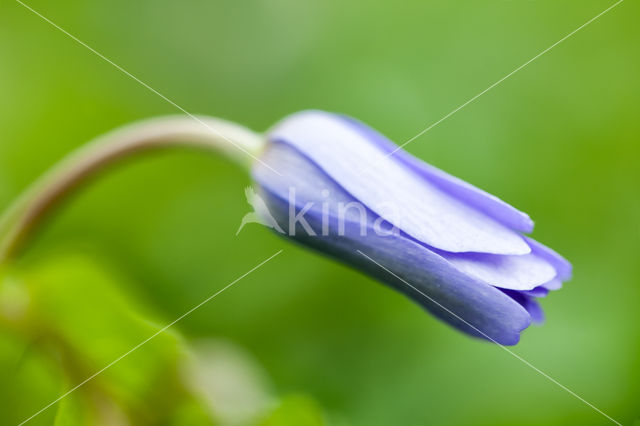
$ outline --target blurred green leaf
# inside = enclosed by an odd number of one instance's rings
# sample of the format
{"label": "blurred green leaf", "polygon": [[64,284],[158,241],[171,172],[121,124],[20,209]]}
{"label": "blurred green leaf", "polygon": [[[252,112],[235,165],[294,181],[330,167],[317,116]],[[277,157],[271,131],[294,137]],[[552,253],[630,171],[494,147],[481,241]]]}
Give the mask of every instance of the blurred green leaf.
{"label": "blurred green leaf", "polygon": [[323,426],[327,424],[324,419],[323,413],[319,405],[312,399],[306,396],[297,395],[293,395],[284,398],[276,409],[272,412],[270,416],[261,423],[260,426]]}
{"label": "blurred green leaf", "polygon": [[92,417],[90,411],[87,406],[84,406],[77,395],[69,395],[69,396],[60,401],[56,411],[55,421],[54,426],[73,426],[92,425],[98,423]]}
{"label": "blurred green leaf", "polygon": [[[57,424],[160,424],[174,418],[198,418],[199,424],[213,424],[205,409],[193,410],[196,400],[182,381],[179,372],[186,351],[185,342],[169,330],[140,345],[160,330],[160,323],[147,318],[158,318],[127,292],[128,282],[109,268],[83,255],[73,254],[53,258],[26,269],[15,269],[5,274],[0,293],[0,306],[5,306],[5,322],[27,341],[31,340],[32,350],[39,350],[56,362],[63,373],[63,389],[70,389],[109,365],[104,371],[65,398],[55,407]],[[39,402],[43,405],[56,397],[51,394]]]}

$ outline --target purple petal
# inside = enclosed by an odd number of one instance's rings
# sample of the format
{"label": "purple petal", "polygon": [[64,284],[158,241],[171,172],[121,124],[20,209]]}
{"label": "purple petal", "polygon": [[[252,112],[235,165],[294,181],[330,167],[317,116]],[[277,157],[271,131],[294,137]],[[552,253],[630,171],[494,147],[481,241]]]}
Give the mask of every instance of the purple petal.
{"label": "purple petal", "polygon": [[531,248],[532,252],[549,262],[555,269],[557,273],[557,278],[561,281],[566,281],[570,279],[572,275],[572,265],[564,257],[542,244],[530,238],[525,237],[525,239]]}
{"label": "purple petal", "polygon": [[523,307],[529,314],[533,323],[538,324],[542,324],[545,318],[544,313],[539,303],[533,298],[527,295],[523,292],[508,290],[504,290],[504,292]]}
{"label": "purple petal", "polygon": [[523,291],[521,292],[524,294],[533,297],[540,298],[545,297],[549,294],[549,289],[543,286],[539,286],[531,290]]}
{"label": "purple petal", "polygon": [[[531,250],[520,235],[482,212],[450,195],[434,184],[417,176],[402,163],[384,153],[364,135],[336,116],[318,112],[301,112],[286,119],[270,132],[270,140],[283,142],[296,148],[313,162],[355,199],[361,202],[377,214],[418,240],[436,248],[450,252],[476,252],[500,254],[528,254]],[[395,210],[403,215],[389,213]]]}
{"label": "purple petal", "polygon": [[559,278],[554,278],[554,279],[544,284],[542,287],[546,288],[546,289],[551,291],[558,290],[562,288],[562,282]]}
{"label": "purple petal", "polygon": [[[338,209],[337,204],[357,201],[309,159],[290,145],[272,143],[263,154],[266,162],[276,168],[283,176],[278,176],[259,164],[255,165],[253,173],[271,213],[283,229],[288,229],[290,237],[303,244],[312,247],[341,261],[354,266],[405,294],[446,322],[467,333],[506,345],[512,345],[518,342],[521,331],[530,324],[530,316],[520,304],[501,291],[461,272],[441,256],[401,233],[385,236],[378,235],[371,227],[378,216],[370,210],[364,210],[364,221],[345,220],[343,232],[335,232],[339,228],[335,214]],[[304,217],[307,223],[318,235],[313,236],[299,223],[293,236],[289,228],[290,212],[290,185],[295,185],[295,214],[305,211]],[[331,214],[327,235],[320,235],[323,227],[322,213],[324,208]],[[358,252],[362,252],[380,264],[384,269]],[[366,233],[362,236],[361,223],[366,226]]]}
{"label": "purple petal", "polygon": [[528,215],[496,197],[411,155],[402,149],[396,150],[399,147],[383,135],[363,123],[349,117],[342,116],[345,120],[378,146],[386,154],[391,154],[417,174],[436,185],[451,195],[458,198],[471,205],[507,226],[515,230],[528,233],[533,230],[534,224]]}
{"label": "purple petal", "polygon": [[547,261],[533,253],[522,255],[513,255],[509,256],[480,253],[460,253],[456,254],[446,253],[439,253],[461,271],[487,283],[502,288],[516,290],[531,290],[549,281],[555,277],[556,271]]}
{"label": "purple petal", "polygon": [[544,322],[545,318],[544,312],[539,303],[535,299],[528,297],[524,303],[523,307],[525,308],[530,315],[533,323],[537,324],[541,324]]}

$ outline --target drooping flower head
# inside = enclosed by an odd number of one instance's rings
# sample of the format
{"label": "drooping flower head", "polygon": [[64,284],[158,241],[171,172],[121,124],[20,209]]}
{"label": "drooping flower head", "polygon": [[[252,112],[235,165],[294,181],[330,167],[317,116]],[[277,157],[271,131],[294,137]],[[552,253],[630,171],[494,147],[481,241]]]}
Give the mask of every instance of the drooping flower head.
{"label": "drooping flower head", "polygon": [[[269,221],[274,221],[286,236],[349,264],[406,294],[438,317],[464,332],[506,345],[518,343],[520,332],[532,322],[541,322],[543,318],[537,299],[556,289],[571,276],[571,265],[557,253],[522,234],[533,231],[533,223],[528,216],[497,198],[412,156],[372,129],[350,118],[317,111],[296,113],[283,120],[269,132],[269,142],[259,162],[255,163],[252,172],[268,210]],[[275,174],[266,164],[280,172]]]}

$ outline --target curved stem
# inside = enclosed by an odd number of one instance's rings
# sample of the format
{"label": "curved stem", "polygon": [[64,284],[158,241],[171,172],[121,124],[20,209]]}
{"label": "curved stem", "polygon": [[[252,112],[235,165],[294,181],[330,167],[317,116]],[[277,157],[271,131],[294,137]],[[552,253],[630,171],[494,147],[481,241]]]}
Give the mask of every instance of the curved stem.
{"label": "curved stem", "polygon": [[136,154],[160,148],[175,146],[184,146],[200,148],[225,154],[244,166],[248,167],[260,152],[265,144],[263,137],[239,125],[215,118],[163,117],[139,122],[123,127],[98,138],[71,154],[32,185],[7,211],[0,219],[0,263],[14,257],[27,239],[43,221],[46,216],[65,199],[82,185],[110,165]]}

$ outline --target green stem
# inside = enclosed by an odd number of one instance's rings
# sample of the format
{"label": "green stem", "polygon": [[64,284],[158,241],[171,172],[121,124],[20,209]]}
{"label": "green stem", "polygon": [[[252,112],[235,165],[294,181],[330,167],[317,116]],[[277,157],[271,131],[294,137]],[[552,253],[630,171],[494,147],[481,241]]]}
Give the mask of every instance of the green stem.
{"label": "green stem", "polygon": [[0,219],[0,264],[16,256],[27,240],[50,213],[65,199],[82,185],[114,163],[140,153],[167,147],[193,147],[222,153],[248,168],[262,150],[265,143],[263,137],[239,125],[218,119],[201,117],[164,117],[139,122],[123,127],[98,138],[71,154],[32,185],[6,212]]}

